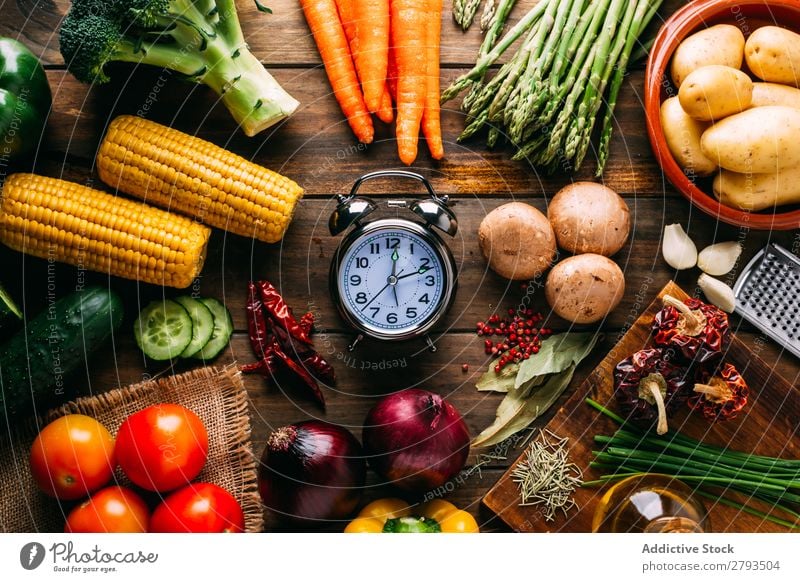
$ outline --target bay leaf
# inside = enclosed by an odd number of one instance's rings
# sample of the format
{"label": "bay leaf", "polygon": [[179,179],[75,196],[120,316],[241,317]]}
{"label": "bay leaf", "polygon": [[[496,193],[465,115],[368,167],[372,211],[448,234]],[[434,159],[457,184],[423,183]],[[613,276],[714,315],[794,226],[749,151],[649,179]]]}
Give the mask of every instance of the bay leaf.
{"label": "bay leaf", "polygon": [[528,397],[520,396],[519,390],[510,391],[498,407],[495,420],[492,425],[483,431],[472,441],[471,445],[476,448],[492,446],[502,441],[527,427],[537,418],[551,407],[568,386],[578,365],[574,363],[563,370],[549,376],[546,382],[536,389]]}
{"label": "bay leaf", "polygon": [[516,378],[515,387],[519,387],[528,382],[535,377],[558,373],[566,369],[573,364],[577,364],[588,355],[596,344],[599,334],[592,332],[582,332],[580,333],[566,333],[550,336],[543,340],[538,353],[521,363]]}
{"label": "bay leaf", "polygon": [[516,378],[520,365],[515,363],[512,363],[504,367],[499,373],[493,370],[498,361],[492,359],[489,364],[489,368],[478,380],[476,387],[479,391],[507,392],[515,387]]}

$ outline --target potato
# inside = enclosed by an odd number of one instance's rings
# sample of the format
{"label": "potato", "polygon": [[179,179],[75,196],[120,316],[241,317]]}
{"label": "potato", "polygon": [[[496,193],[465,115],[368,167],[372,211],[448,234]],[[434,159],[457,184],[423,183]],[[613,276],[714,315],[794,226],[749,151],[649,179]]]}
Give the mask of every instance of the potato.
{"label": "potato", "polygon": [[725,24],[719,24],[702,30],[688,37],[678,46],[673,55],[671,66],[671,76],[675,85],[679,88],[687,76],[696,69],[709,65],[719,65],[731,67],[737,69],[741,68],[745,43],[744,35],[736,26]]}
{"label": "potato", "polygon": [[779,173],[754,174],[743,174],[722,170],[715,179],[713,183],[713,190],[715,195],[723,205],[746,210],[757,211],[782,205],[800,203],[800,167],[784,170]]}
{"label": "potato", "polygon": [[677,97],[671,97],[663,102],[660,111],[660,118],[661,124],[669,150],[677,163],[689,177],[712,175],[717,169],[717,165],[703,154],[700,145],[701,135],[711,124],[693,119],[683,110]]}
{"label": "potato", "polygon": [[682,108],[690,117],[702,121],[716,121],[749,108],[752,96],[753,84],[750,78],[744,73],[734,68],[717,65],[710,65],[695,70],[686,77],[678,92],[678,97]]}
{"label": "potato", "polygon": [[762,82],[757,82],[753,84],[753,92],[750,107],[757,107],[777,105],[792,107],[800,110],[800,89],[781,84]]}
{"label": "potato", "polygon": [[549,268],[556,256],[556,237],[550,224],[545,215],[532,206],[519,202],[513,202],[500,206],[492,211],[484,218],[479,227],[478,236],[480,248],[491,269],[501,276],[513,280],[529,280],[544,273]]}
{"label": "potato", "polygon": [[602,319],[617,307],[624,293],[625,285],[624,276],[618,265],[606,257],[595,254],[581,254],[566,259],[555,266],[548,275],[545,286],[545,297],[556,314],[568,321],[579,324],[593,323]]}
{"label": "potato", "polygon": [[573,254],[592,253],[610,256],[619,251],[628,239],[630,228],[630,211],[624,200],[614,191],[600,184],[589,182],[576,182],[560,190],[553,198],[548,207],[548,217],[556,235],[558,245]]}
{"label": "potato", "polygon": [[765,106],[751,109],[727,118],[715,124],[703,133],[701,140],[701,148],[704,155],[725,169],[742,173],[770,173],[800,165],[800,144],[797,139],[800,134],[800,110],[783,106]]}
{"label": "potato", "polygon": [[745,58],[748,66],[754,75],[765,81],[795,85],[800,84],[800,35],[788,30],[775,26],[765,26],[755,30],[748,39],[745,45]]}

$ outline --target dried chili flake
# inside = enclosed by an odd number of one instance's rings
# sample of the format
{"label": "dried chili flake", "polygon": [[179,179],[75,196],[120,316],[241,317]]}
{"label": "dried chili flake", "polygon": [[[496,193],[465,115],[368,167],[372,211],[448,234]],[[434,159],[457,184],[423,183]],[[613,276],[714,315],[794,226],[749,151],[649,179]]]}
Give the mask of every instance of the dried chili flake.
{"label": "dried chili flake", "polygon": [[656,315],[653,322],[654,341],[657,346],[666,347],[674,347],[689,362],[704,364],[717,362],[722,356],[723,351],[729,340],[729,321],[726,312],[692,297],[683,302],[666,294],[663,300],[665,305]]}
{"label": "dried chili flake", "polygon": [[687,400],[687,369],[674,363],[674,355],[671,351],[656,348],[639,351],[618,363],[614,371],[615,396],[620,405],[632,420],[651,423],[657,420],[657,432],[660,436],[668,431],[668,416],[674,413],[677,408]]}
{"label": "dried chili flake", "polygon": [[712,371],[700,369],[697,374],[697,379],[687,403],[693,410],[701,411],[706,419],[713,421],[735,418],[748,402],[749,389],[744,379],[735,367],[731,363],[726,363],[717,371]]}

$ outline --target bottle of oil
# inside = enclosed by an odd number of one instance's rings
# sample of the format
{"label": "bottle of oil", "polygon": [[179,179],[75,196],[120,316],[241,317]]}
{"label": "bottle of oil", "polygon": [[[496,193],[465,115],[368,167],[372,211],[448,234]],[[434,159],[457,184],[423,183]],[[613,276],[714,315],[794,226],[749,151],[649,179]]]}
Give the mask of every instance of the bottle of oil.
{"label": "bottle of oil", "polygon": [[603,495],[595,512],[593,522],[593,531],[604,533],[701,533],[710,531],[710,523],[704,507],[693,495],[691,488],[684,483],[670,476],[658,474],[641,474],[624,479],[615,484]]}

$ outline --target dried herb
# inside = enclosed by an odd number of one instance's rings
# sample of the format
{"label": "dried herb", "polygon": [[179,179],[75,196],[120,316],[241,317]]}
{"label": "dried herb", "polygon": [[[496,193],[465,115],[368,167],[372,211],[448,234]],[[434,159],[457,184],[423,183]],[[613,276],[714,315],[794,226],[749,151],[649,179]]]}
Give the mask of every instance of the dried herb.
{"label": "dried herb", "polygon": [[521,500],[519,506],[530,506],[543,505],[543,514],[546,521],[552,521],[559,509],[566,515],[575,504],[573,493],[582,484],[583,476],[581,469],[569,460],[567,445],[570,439],[558,437],[550,431],[540,430],[538,438],[530,443],[525,458],[516,465],[512,472],[512,479],[518,486]]}
{"label": "dried herb", "polygon": [[[506,396],[497,408],[495,421],[472,441],[472,447],[487,447],[498,443],[529,426],[535,419],[548,410],[563,393],[571,381],[578,363],[590,353],[598,338],[597,334],[585,333],[556,335],[549,337],[542,342],[542,350],[546,349],[548,354],[539,364],[536,358],[525,360],[514,374],[511,366],[494,373],[494,366],[478,381],[478,390],[491,390],[506,392]],[[526,366],[525,381],[520,384],[518,380]]]}

